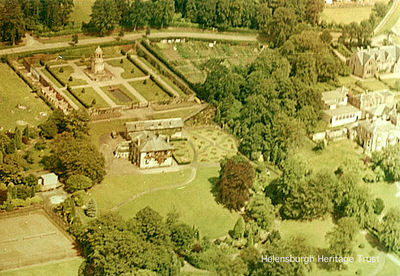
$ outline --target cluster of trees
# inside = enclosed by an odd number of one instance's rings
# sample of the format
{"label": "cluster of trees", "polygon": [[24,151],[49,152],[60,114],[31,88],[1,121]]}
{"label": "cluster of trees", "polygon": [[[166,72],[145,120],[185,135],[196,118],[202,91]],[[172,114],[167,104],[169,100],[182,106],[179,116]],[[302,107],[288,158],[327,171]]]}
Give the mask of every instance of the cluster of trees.
{"label": "cluster of trees", "polygon": [[54,172],[59,176],[61,180],[67,181],[67,190],[72,192],[77,190],[90,188],[94,184],[100,183],[103,179],[105,175],[105,161],[103,156],[96,147],[92,144],[88,135],[88,128],[89,116],[83,111],[72,112],[70,115],[65,115],[60,111],[55,111],[44,124],[39,125],[42,136],[52,140],[50,146],[52,151],[51,155],[44,158],[43,163],[46,168]]}
{"label": "cluster of trees", "polygon": [[[230,27],[243,27],[261,30],[272,36],[274,32],[280,35],[290,36],[291,29],[302,21],[313,25],[318,23],[320,14],[323,10],[324,4],[323,0],[292,1],[222,0],[163,0],[147,1],[137,0],[130,3],[123,0],[96,0],[92,8],[91,22],[83,27],[87,29],[97,32],[102,35],[113,30],[118,26],[130,29],[142,28],[148,26],[160,28],[167,26],[172,23],[174,16],[195,23],[208,28],[213,27],[224,30]],[[290,23],[291,27],[281,30],[281,26],[288,26]]]}
{"label": "cluster of trees", "polygon": [[383,175],[385,180],[392,182],[400,180],[400,145],[396,145],[388,146],[381,151],[377,151],[373,153],[371,160],[372,164],[372,168],[377,175]]}
{"label": "cluster of trees", "polygon": [[306,29],[297,34],[293,34],[288,40],[283,40],[281,48],[271,49],[265,48],[255,61],[250,66],[226,67],[221,60],[210,60],[205,66],[209,73],[205,82],[197,87],[198,95],[203,99],[215,105],[217,109],[216,121],[228,129],[240,139],[240,152],[253,159],[262,154],[265,160],[269,160],[280,166],[289,152],[301,145],[305,133],[314,131],[320,119],[320,113],[322,105],[319,92],[317,87],[320,82],[335,84],[338,74],[346,74],[345,66],[338,61],[329,50],[330,34],[325,32],[321,34],[312,30]]}
{"label": "cluster of trees", "polygon": [[0,2],[0,31],[1,41],[10,41],[13,45],[23,37],[26,30],[38,30],[45,29],[54,31],[66,26],[69,22],[69,18],[74,6],[73,0],[4,0]]}
{"label": "cluster of trees", "polygon": [[181,265],[180,258],[191,252],[197,240],[197,231],[191,227],[179,221],[178,217],[172,213],[165,219],[156,212],[150,208],[146,207],[138,212],[132,219],[125,221],[117,215],[111,214],[103,216],[91,222],[85,227],[77,220],[71,226],[70,231],[74,234],[82,249],[87,261],[79,268],[86,275],[121,275],[127,273],[134,275],[179,275]]}

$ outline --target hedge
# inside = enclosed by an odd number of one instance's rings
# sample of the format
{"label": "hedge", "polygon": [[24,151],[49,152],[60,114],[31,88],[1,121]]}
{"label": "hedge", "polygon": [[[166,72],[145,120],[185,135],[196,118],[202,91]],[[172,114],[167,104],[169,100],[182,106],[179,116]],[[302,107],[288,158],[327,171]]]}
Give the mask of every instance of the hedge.
{"label": "hedge", "polygon": [[133,59],[132,59],[130,54],[129,56],[128,54],[127,59],[131,62],[137,67],[146,75],[150,75],[148,71],[140,65]]}
{"label": "hedge", "polygon": [[159,82],[158,81],[153,75],[150,75],[150,79],[155,82],[157,86],[158,86],[166,93],[171,97],[175,97],[175,95],[170,92],[164,85]]}
{"label": "hedge", "polygon": [[86,108],[87,108],[91,107],[88,105],[79,98],[72,90],[69,86],[67,86],[67,90],[80,104]]}
{"label": "hedge", "polygon": [[55,79],[64,87],[67,85],[57,76],[58,75],[54,73],[46,63],[45,68],[45,70],[50,73],[53,77]]}

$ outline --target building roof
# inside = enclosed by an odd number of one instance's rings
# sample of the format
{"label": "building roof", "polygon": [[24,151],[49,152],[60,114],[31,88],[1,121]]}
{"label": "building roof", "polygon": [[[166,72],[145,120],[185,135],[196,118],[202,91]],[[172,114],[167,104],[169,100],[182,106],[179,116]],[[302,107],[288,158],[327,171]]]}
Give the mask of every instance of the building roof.
{"label": "building roof", "polygon": [[157,135],[146,133],[142,133],[141,135],[137,135],[135,141],[135,142],[138,146],[140,152],[155,152],[159,151],[174,150],[173,146],[162,137]]}
{"label": "building roof", "polygon": [[400,47],[397,45],[386,45],[388,46],[383,46],[379,48],[371,48],[363,49],[359,50],[356,54],[360,62],[360,64],[364,65],[371,59],[373,59],[379,62],[385,62],[391,59],[398,60],[400,56]]}
{"label": "building roof", "polygon": [[171,129],[178,128],[182,128],[184,125],[182,118],[173,118],[169,119],[149,120],[130,122],[125,123],[126,131],[129,132],[150,131],[156,130]]}
{"label": "building roof", "polygon": [[349,89],[348,89],[343,86],[342,87],[335,89],[336,90],[322,92],[322,99],[325,103],[326,102],[338,99],[336,98],[341,98],[347,96]]}
{"label": "building roof", "polygon": [[347,105],[343,106],[340,106],[335,109],[325,110],[323,112],[331,117],[333,116],[337,116],[349,114],[360,113],[361,115],[361,111],[355,107],[351,105]]}
{"label": "building roof", "polygon": [[352,96],[352,98],[358,98],[362,107],[367,108],[377,107],[382,104],[383,104],[391,108],[394,106],[394,93],[388,90],[380,90],[378,91],[368,92]]}
{"label": "building roof", "polygon": [[58,176],[56,174],[52,173],[47,173],[49,174],[44,174],[39,177],[43,179],[43,183],[45,184],[54,183],[58,182]]}
{"label": "building roof", "polygon": [[367,131],[371,133],[388,133],[393,132],[397,134],[398,135],[400,135],[400,127],[397,127],[390,122],[379,118],[377,120],[373,121],[369,121],[369,120],[361,122],[360,122],[359,126]]}

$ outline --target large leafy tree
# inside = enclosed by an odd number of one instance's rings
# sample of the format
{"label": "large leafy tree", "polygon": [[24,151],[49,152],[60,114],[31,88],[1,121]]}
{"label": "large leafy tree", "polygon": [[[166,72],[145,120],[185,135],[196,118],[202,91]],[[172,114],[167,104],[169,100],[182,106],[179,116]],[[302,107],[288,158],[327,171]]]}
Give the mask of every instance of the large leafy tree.
{"label": "large leafy tree", "polygon": [[257,194],[250,198],[250,201],[246,209],[247,213],[250,217],[254,219],[258,226],[265,230],[270,230],[271,226],[273,226],[275,217],[275,209],[271,202],[270,198],[263,196],[265,195]]}
{"label": "large leafy tree", "polygon": [[253,184],[255,172],[251,164],[246,160],[241,157],[236,156],[221,163],[220,178],[218,184],[218,190],[217,199],[229,209],[238,210],[245,206],[246,202],[249,200],[250,190]]}
{"label": "large leafy tree", "polygon": [[169,25],[172,21],[175,10],[175,5],[173,0],[157,0],[155,3],[154,10],[154,14],[152,15],[153,23],[154,26],[162,28]]}
{"label": "large leafy tree", "polygon": [[72,134],[65,131],[64,133],[57,135],[51,145],[52,152],[53,152],[48,165],[52,170],[63,178],[66,179],[73,175],[83,175],[91,179],[95,183],[99,183],[103,180],[105,173],[105,161],[102,155],[94,145],[93,146],[88,138],[74,138]]}
{"label": "large leafy tree", "polygon": [[120,21],[121,16],[115,1],[113,0],[96,0],[92,8],[91,20],[90,21],[89,26],[93,28],[94,31],[98,33],[102,36],[112,31],[116,28]]}
{"label": "large leafy tree", "polygon": [[382,220],[381,227],[378,233],[379,240],[385,247],[392,251],[396,252],[400,252],[400,210],[391,208],[387,213]]}
{"label": "large leafy tree", "polygon": [[9,41],[14,45],[24,36],[25,30],[25,21],[24,14],[21,8],[20,4],[18,0],[2,0],[0,3],[0,34],[2,41]]}

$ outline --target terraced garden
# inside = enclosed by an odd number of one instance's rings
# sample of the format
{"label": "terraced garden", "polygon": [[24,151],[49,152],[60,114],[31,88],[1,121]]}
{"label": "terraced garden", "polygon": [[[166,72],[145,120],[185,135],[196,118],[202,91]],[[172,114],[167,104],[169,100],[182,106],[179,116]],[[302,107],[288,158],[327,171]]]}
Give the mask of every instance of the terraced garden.
{"label": "terraced garden", "polygon": [[157,84],[152,80],[150,79],[146,79],[148,80],[141,81],[137,81],[129,82],[129,84],[139,92],[146,100],[151,101],[159,102],[166,101],[170,100],[171,97]]}

